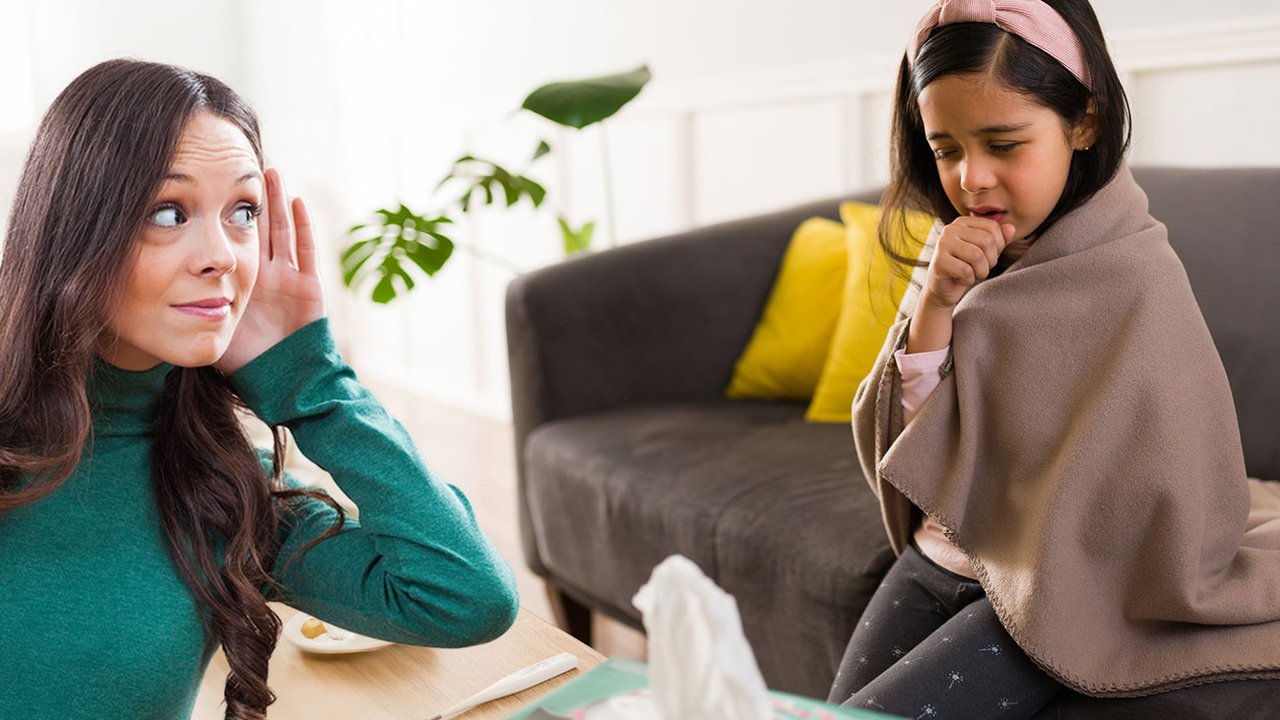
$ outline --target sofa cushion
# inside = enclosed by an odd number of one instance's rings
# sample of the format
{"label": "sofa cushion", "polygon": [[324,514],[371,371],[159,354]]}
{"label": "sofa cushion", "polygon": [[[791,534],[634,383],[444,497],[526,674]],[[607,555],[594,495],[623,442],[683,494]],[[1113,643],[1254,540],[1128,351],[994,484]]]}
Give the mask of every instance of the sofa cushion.
{"label": "sofa cushion", "polygon": [[[808,421],[850,424],[852,403],[857,387],[873,366],[890,328],[896,321],[900,305],[908,292],[909,280],[882,249],[878,234],[881,212],[879,205],[849,202],[840,204],[840,213],[847,229],[848,272],[845,279],[838,323],[814,396],[806,415]],[[890,224],[894,244],[904,255],[921,257],[935,220],[931,213],[909,212]]]}
{"label": "sofa cushion", "polygon": [[855,623],[895,558],[886,537],[878,503],[862,477],[847,426],[808,423],[814,430],[812,443],[823,443],[823,462],[789,474],[778,473],[735,498],[722,514],[715,531],[717,582],[738,600],[747,636],[755,648],[770,650],[756,653],[759,665],[770,686],[825,699]]}
{"label": "sofa cushion", "polygon": [[[547,423],[530,434],[526,447],[527,495],[541,560],[568,589],[598,600],[637,623],[639,616],[629,601],[657,563],[671,553],[685,554],[746,607],[767,612],[780,596],[794,596],[816,613],[807,624],[818,635],[842,634],[866,602],[891,560],[875,499],[860,475],[848,427],[805,423],[803,404],[723,400],[697,404],[640,406]],[[838,653],[823,671],[829,678],[839,659]]]}
{"label": "sofa cushion", "polygon": [[822,217],[805,219],[796,230],[788,246],[762,315],[734,369],[726,394],[731,399],[778,399],[809,400],[818,384],[841,310],[839,301],[847,269],[846,230],[844,224]]}

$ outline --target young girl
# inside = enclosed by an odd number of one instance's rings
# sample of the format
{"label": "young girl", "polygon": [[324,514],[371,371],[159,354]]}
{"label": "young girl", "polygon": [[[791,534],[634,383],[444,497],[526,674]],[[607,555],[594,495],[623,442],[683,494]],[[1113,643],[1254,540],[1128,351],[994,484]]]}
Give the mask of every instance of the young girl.
{"label": "young girl", "polygon": [[[288,203],[278,171],[263,168],[257,121],[240,97],[214,78],[166,65],[116,59],[89,69],[58,95],[37,132],[12,206],[0,274],[0,542],[0,713],[7,717],[172,719],[189,717],[207,662],[220,644],[231,668],[225,688],[227,718],[262,718],[273,699],[266,672],[281,624],[266,602],[278,600],[362,634],[416,645],[458,646],[493,640],[512,624],[518,604],[511,572],[479,530],[464,496],[429,473],[409,438],[339,358],[325,315],[313,230],[301,199]],[[327,470],[361,509],[359,522],[346,517],[326,494],[303,488],[282,473],[282,426],[287,426],[305,454]],[[275,451],[255,454],[235,414],[247,406],[276,430]]]}
{"label": "young girl", "polygon": [[[928,209],[940,218],[919,299],[890,331],[884,350],[854,399],[854,435],[864,474],[879,497],[891,545],[899,556],[854,631],[830,695],[831,701],[912,717],[1030,717],[1064,686],[1093,696],[1143,695],[1221,679],[1280,677],[1280,491],[1246,477],[1229,385],[1183,271],[1122,160],[1128,141],[1127,103],[1093,12],[1085,0],[942,0],[920,22],[901,67],[895,112],[893,172],[886,207]],[[913,249],[891,245],[886,212],[881,243],[899,262],[912,263]]]}

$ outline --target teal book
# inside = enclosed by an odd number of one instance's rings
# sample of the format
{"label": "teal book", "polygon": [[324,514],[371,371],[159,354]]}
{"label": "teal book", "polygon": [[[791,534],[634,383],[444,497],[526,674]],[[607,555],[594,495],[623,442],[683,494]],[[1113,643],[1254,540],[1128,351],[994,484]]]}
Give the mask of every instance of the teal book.
{"label": "teal book", "polygon": [[[556,720],[560,718],[580,720],[588,707],[610,699],[634,694],[648,687],[647,664],[618,658],[611,658],[512,716],[507,720]],[[867,711],[838,707],[800,696],[770,690],[773,720],[873,720],[894,717]]]}

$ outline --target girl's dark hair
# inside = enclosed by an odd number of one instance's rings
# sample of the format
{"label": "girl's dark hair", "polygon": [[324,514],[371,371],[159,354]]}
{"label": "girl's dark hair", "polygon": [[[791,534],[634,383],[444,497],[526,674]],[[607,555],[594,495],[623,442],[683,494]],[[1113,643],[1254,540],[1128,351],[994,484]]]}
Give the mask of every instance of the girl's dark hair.
{"label": "girl's dark hair", "polygon": [[[210,112],[242,129],[262,164],[260,137],[254,112],[229,87],[214,78],[172,66],[124,59],[104,62],[82,73],[55,99],[40,125],[28,155],[11,209],[0,271],[0,395],[0,513],[40,500],[58,488],[92,452],[90,408],[86,388],[106,310],[119,302],[138,235],[169,168],[187,122],[196,112]],[[198,601],[209,640],[221,644],[230,667],[225,689],[227,719],[261,718],[274,698],[265,681],[281,623],[265,602],[263,587],[278,587],[269,575],[281,547],[277,531],[293,505],[308,496],[330,504],[338,513],[336,523],[311,545],[339,531],[345,518],[339,506],[322,491],[285,489],[282,474],[284,431],[273,427],[273,465],[267,473],[246,435],[237,412],[247,409],[226,378],[212,367],[175,368],[168,374],[154,413],[153,482],[169,550],[186,585]]]}
{"label": "girl's dark hair", "polygon": [[[934,155],[927,141],[919,109],[918,96],[931,82],[948,75],[983,73],[1057,113],[1068,130],[1083,120],[1092,103],[1096,133],[1091,149],[1073,153],[1066,185],[1056,206],[1032,235],[1039,236],[1064,214],[1082,205],[1117,173],[1130,141],[1129,105],[1107,49],[1098,19],[1087,0],[1044,0],[1066,21],[1082,44],[1091,90],[1048,54],[1019,37],[987,23],[957,23],[937,27],[920,48],[913,64],[904,56],[899,73],[892,121],[890,179],[881,202],[886,209],[911,209],[927,211],[949,224],[958,215],[940,182]],[[917,260],[926,238],[911,237],[904,212],[884,212],[880,220],[879,241],[900,272],[908,276],[913,268],[927,265]]]}

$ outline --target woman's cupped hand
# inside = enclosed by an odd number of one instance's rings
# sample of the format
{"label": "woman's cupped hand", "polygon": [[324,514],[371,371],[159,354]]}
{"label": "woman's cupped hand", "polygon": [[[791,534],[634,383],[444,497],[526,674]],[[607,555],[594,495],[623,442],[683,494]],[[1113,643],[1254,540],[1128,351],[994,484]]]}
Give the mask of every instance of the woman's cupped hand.
{"label": "woman's cupped hand", "polygon": [[301,198],[288,199],[280,173],[273,167],[264,171],[267,199],[258,225],[259,251],[259,269],[252,293],[227,350],[213,366],[227,374],[234,372],[295,331],[325,315],[323,287],[318,272],[316,242],[309,212]]}

